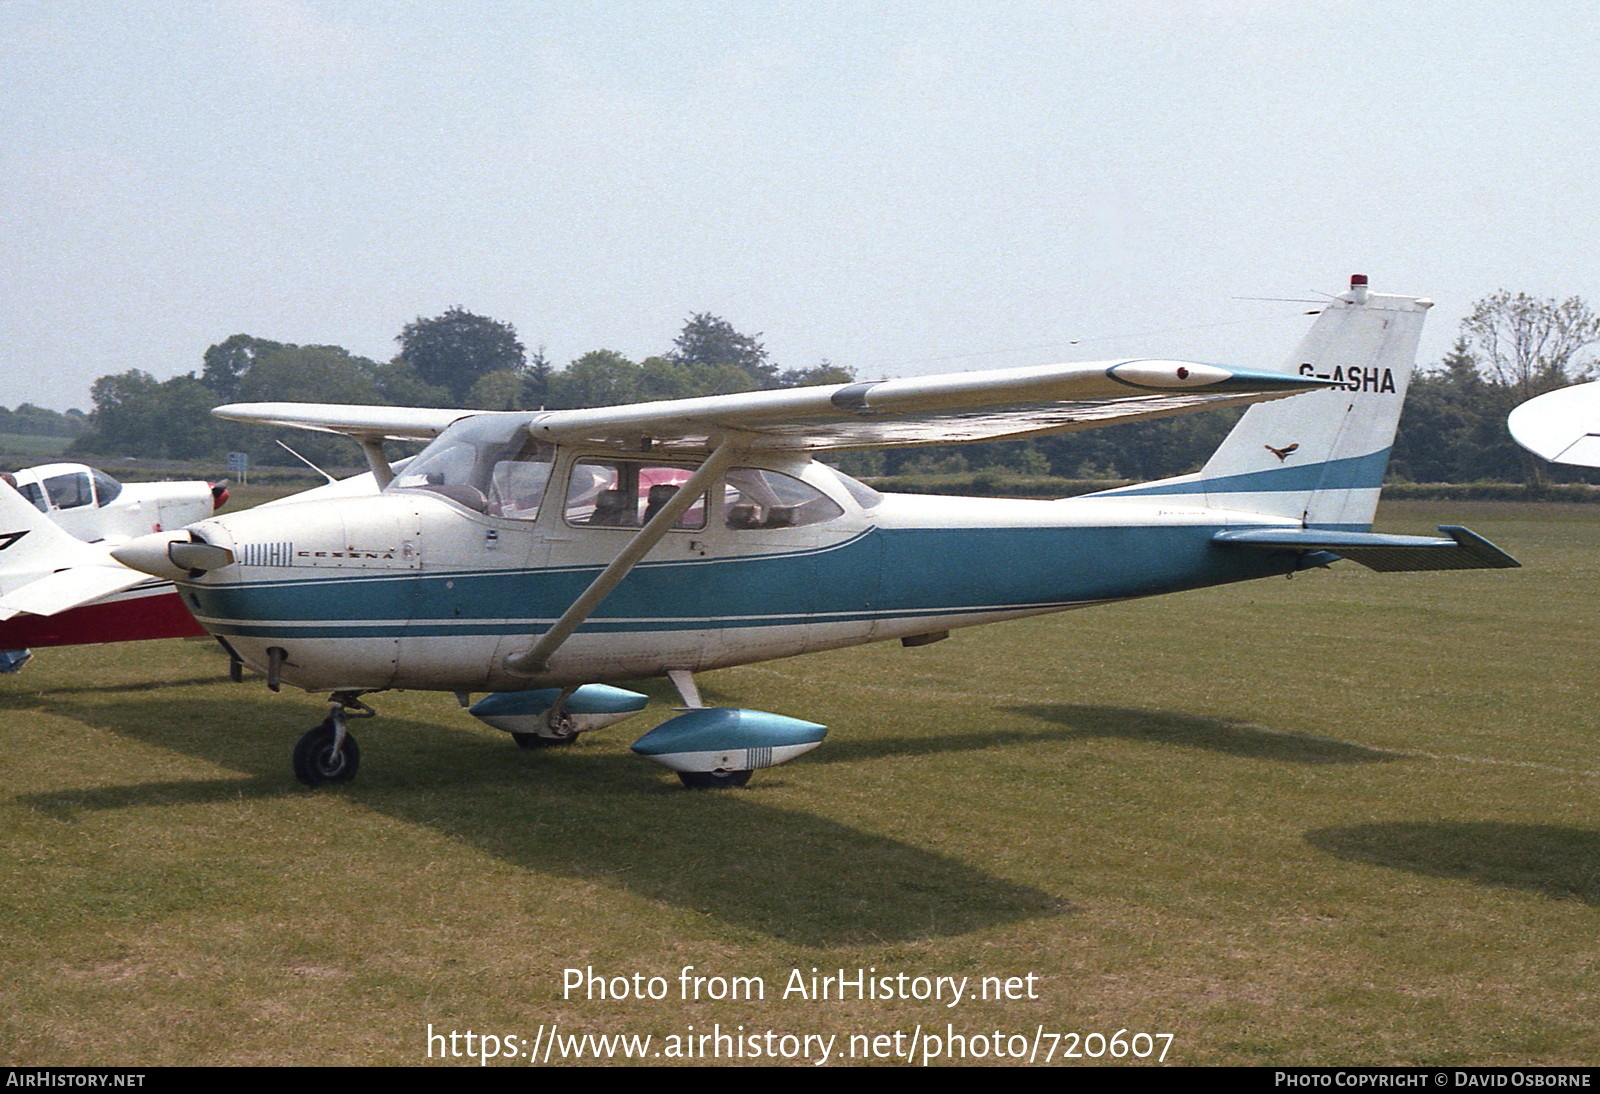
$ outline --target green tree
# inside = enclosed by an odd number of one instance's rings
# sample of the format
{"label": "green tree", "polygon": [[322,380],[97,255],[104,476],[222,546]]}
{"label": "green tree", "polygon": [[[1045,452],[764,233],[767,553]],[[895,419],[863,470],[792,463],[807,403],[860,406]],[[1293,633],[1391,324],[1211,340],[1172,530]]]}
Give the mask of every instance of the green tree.
{"label": "green tree", "polygon": [[0,406],[0,432],[36,436],[55,436],[78,437],[88,429],[88,421],[82,411],[77,409],[60,412],[24,402],[12,410]]}
{"label": "green tree", "polygon": [[243,334],[237,334],[207,348],[203,356],[203,367],[200,379],[224,403],[238,400],[240,385],[244,377],[263,354],[284,349],[284,344]]}
{"label": "green tree", "polygon": [[1505,431],[1503,403],[1481,371],[1464,335],[1437,366],[1418,370],[1411,381],[1390,461],[1389,478],[1417,482],[1509,481],[1520,476],[1520,462]]}
{"label": "green tree", "polygon": [[[652,401],[688,398],[712,392],[705,390],[697,369],[659,356],[652,356],[639,363],[635,395],[639,401]],[[733,369],[741,382],[749,383],[743,373]]]}
{"label": "green tree", "polygon": [[749,336],[739,332],[727,321],[709,313],[698,313],[690,317],[675,340],[673,350],[667,355],[670,360],[693,367],[710,366],[733,366],[743,371],[754,388],[770,388],[778,385],[778,368],[768,358],[767,352],[759,341],[760,335]]}
{"label": "green tree", "polygon": [[249,401],[290,401],[380,405],[385,402],[375,380],[376,362],[353,355],[339,346],[286,346],[261,354],[239,383],[239,397]]}
{"label": "green tree", "polygon": [[1584,352],[1600,340],[1600,321],[1580,298],[1574,296],[1560,302],[1501,291],[1475,302],[1474,312],[1461,323],[1461,337],[1481,370],[1492,383],[1503,390],[1511,406],[1581,378],[1593,363]]}
{"label": "green tree", "polygon": [[397,339],[401,347],[400,357],[410,364],[423,382],[447,390],[458,405],[464,404],[474,384],[488,373],[506,370],[522,373],[525,367],[525,350],[513,325],[473,314],[457,306],[432,319],[420,318],[406,325]]}
{"label": "green tree", "polygon": [[[285,346],[262,354],[240,382],[240,398],[249,401],[292,401],[372,405],[386,402],[375,378],[380,366],[337,346]],[[332,468],[352,466],[361,460],[354,445],[346,439],[318,433],[226,422],[223,433],[227,449],[249,452],[253,463],[264,465],[290,465],[300,462],[277,442],[280,437],[298,453],[319,466]]]}
{"label": "green tree", "polygon": [[391,405],[413,407],[448,407],[452,401],[450,393],[446,388],[429,384],[423,381],[411,364],[401,357],[388,362],[375,364],[371,370],[373,381],[383,401]]}
{"label": "green tree", "polygon": [[563,370],[551,376],[549,406],[563,409],[619,405],[638,401],[640,367],[620,353],[610,350],[602,349],[589,352],[574,360]]}
{"label": "green tree", "polygon": [[[1457,424],[1457,441],[1466,436],[1477,458],[1457,465],[1457,474],[1471,481],[1482,477],[1511,478],[1515,468],[1526,485],[1537,488],[1550,474],[1545,462],[1509,442],[1503,422],[1511,410],[1526,400],[1582,379],[1594,366],[1588,349],[1600,340],[1600,320],[1578,296],[1560,301],[1501,291],[1477,301],[1473,312],[1462,323],[1454,362],[1446,366],[1444,379],[1450,386],[1448,403],[1464,417]],[[1478,386],[1468,382],[1468,359],[1485,382]]]}
{"label": "green tree", "polygon": [[136,369],[100,377],[91,388],[94,407],[90,420],[92,428],[70,450],[75,455],[120,455],[164,459],[198,459],[213,455],[219,446],[220,424],[209,414],[217,399],[209,386],[190,374],[159,383],[148,373]]}
{"label": "green tree", "polygon": [[130,455],[149,442],[151,433],[159,428],[157,398],[158,383],[150,373],[136,368],[122,373],[102,375],[91,386],[91,430],[74,445],[70,452],[81,454],[85,452]]}
{"label": "green tree", "polygon": [[555,371],[546,354],[544,345],[540,345],[528,358],[524,375],[524,384],[523,407],[527,409],[535,409],[549,405],[551,377]]}
{"label": "green tree", "polygon": [[779,375],[778,386],[786,388],[850,383],[856,380],[856,375],[853,369],[836,365],[824,357],[817,365],[807,369],[785,370]]}
{"label": "green tree", "polygon": [[177,460],[199,460],[219,455],[223,449],[224,423],[212,416],[211,411],[217,404],[215,394],[208,386],[190,373],[166,381],[159,386],[159,403],[158,416],[160,444],[156,450],[162,458]]}
{"label": "green tree", "polygon": [[650,357],[640,363],[639,399],[660,400],[735,393],[751,390],[754,385],[747,372],[731,364],[711,364],[689,365],[663,357]]}
{"label": "green tree", "polygon": [[468,394],[465,406],[475,409],[495,411],[507,411],[525,408],[524,399],[526,392],[526,376],[513,370],[499,370],[481,376],[474,384]]}

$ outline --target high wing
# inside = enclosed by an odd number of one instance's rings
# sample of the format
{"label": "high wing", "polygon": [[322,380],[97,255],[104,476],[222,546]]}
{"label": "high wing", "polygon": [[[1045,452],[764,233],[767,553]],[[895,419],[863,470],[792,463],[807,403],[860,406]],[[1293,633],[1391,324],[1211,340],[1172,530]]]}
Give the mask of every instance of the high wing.
{"label": "high wing", "polygon": [[1519,405],[1509,415],[1507,425],[1514,439],[1523,447],[1551,462],[1588,467],[1600,467],[1600,380],[1550,392]]}
{"label": "high wing", "polygon": [[[519,412],[532,435],[549,441],[635,449],[648,440],[669,451],[706,452],[732,437],[741,449],[822,451],[1017,439],[1274,399],[1331,385],[1308,376],[1170,360],[1123,360],[976,372],[712,396],[591,409]],[[344,433],[366,444],[388,438],[426,439],[471,411],[281,403],[231,404],[213,411],[222,418]]]}
{"label": "high wing", "polygon": [[384,440],[428,440],[438,435],[452,422],[472,412],[454,409],[274,402],[223,405],[212,412],[215,416],[233,420],[343,434],[359,439]]}

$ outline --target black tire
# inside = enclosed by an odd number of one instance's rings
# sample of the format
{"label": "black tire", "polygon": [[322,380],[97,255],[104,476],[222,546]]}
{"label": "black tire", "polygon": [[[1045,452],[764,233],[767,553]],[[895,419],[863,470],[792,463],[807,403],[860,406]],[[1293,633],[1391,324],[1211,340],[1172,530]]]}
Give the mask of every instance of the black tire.
{"label": "black tire", "polygon": [[333,749],[336,732],[331,722],[326,720],[301,736],[294,749],[292,762],[295,777],[305,785],[314,786],[349,782],[355,777],[359,767],[360,755],[356,739],[347,732],[341,749],[336,753]]}
{"label": "black tire", "polygon": [[679,778],[686,787],[697,790],[714,789],[729,789],[743,787],[748,783],[752,773],[749,769],[740,771],[678,772]]}
{"label": "black tire", "polygon": [[511,735],[518,746],[524,749],[542,749],[569,746],[577,740],[579,734],[573,734],[563,737],[548,737],[535,733],[523,733],[513,732]]}

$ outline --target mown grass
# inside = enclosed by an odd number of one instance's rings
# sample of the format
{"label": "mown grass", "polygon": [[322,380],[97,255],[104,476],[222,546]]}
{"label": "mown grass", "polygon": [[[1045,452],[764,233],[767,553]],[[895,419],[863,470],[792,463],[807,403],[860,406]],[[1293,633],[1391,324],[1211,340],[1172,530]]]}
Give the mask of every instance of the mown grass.
{"label": "mown grass", "polygon": [[[834,727],[824,748],[735,792],[690,794],[626,745],[670,711],[662,688],[648,714],[561,751],[521,752],[437,694],[378,695],[379,720],[358,724],[365,769],[349,787],[308,792],[288,775],[288,748],[322,713],[316,698],[226,683],[224,659],[202,640],[42,651],[21,676],[0,680],[0,871],[0,1061],[16,1064],[423,1063],[426,1027],[532,1035],[541,1023],[572,1032],[672,1034],[721,1026],[840,1035],[929,1029],[1001,1033],[1146,1031],[1176,1035],[1168,1061],[1204,1064],[1593,1064],[1600,1056],[1596,935],[1600,917],[1595,603],[1600,589],[1600,529],[1589,506],[1406,503],[1385,509],[1385,529],[1424,532],[1442,520],[1469,524],[1521,558],[1524,570],[1379,576],[1356,566],[962,632],[928,648],[867,647],[706,675],[707,701],[806,716]],[[1039,974],[1039,999],[965,1004],[778,999],[791,968],[963,976]],[[590,966],[608,975],[661,974],[674,988],[666,1002],[562,999],[562,969]],[[765,1002],[680,1002],[676,976],[685,964],[703,973],[764,977]]]}

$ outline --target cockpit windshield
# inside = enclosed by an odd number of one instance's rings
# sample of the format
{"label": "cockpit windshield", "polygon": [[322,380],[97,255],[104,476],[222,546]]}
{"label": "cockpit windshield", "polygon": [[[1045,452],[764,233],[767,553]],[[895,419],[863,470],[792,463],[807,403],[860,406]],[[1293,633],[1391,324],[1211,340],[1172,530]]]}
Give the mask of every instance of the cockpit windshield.
{"label": "cockpit windshield", "polygon": [[385,490],[423,490],[436,493],[477,512],[510,519],[533,520],[537,515],[547,487],[554,458],[554,448],[529,437],[525,418],[493,415],[477,415],[459,420],[445,430],[398,474]]}
{"label": "cockpit windshield", "polygon": [[882,503],[883,495],[875,489],[828,464],[819,464],[833,474],[863,509],[872,509]]}

